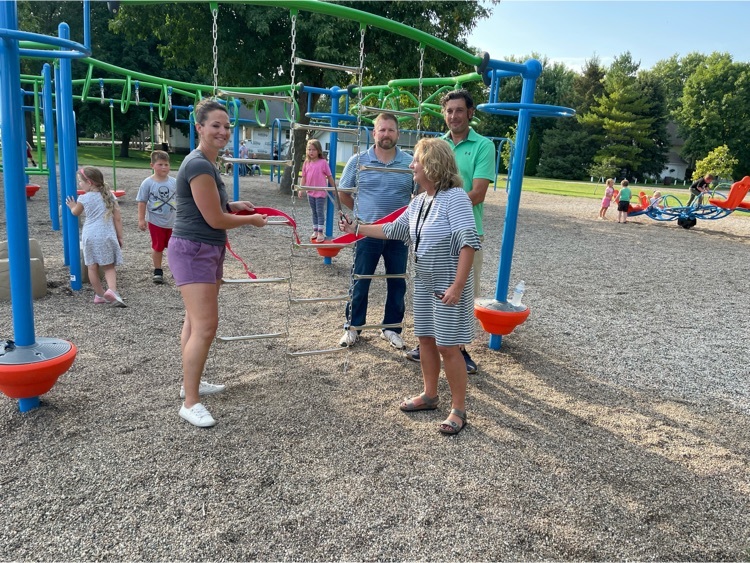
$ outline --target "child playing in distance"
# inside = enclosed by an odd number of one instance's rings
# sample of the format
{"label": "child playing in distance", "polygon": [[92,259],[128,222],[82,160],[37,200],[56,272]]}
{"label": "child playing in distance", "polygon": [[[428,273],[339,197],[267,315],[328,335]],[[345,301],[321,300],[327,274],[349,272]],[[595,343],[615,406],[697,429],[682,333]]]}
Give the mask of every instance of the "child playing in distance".
{"label": "child playing in distance", "polygon": [[[650,199],[650,205],[652,206],[657,205],[662,196],[661,192],[659,190],[655,190],[657,191],[654,191],[652,196]],[[658,206],[663,208],[663,205]]]}
{"label": "child playing in distance", "polygon": [[154,173],[142,182],[136,200],[138,204],[138,226],[141,231],[149,230],[151,239],[153,270],[152,281],[157,284],[164,284],[162,264],[164,251],[167,247],[174,225],[176,213],[176,180],[169,176],[170,169],[169,156],[166,152],[159,150],[152,152],[150,165]]}
{"label": "child playing in distance", "polygon": [[623,179],[621,183],[621,188],[617,197],[618,207],[618,223],[626,223],[630,202],[632,196],[628,180]]}
{"label": "child playing in distance", "polygon": [[614,180],[610,178],[606,180],[604,196],[602,200],[601,207],[599,214],[599,220],[605,220],[606,213],[611,204],[612,198],[614,194]]}
{"label": "child playing in distance", "polygon": [[[93,167],[81,167],[78,172],[78,186],[85,192],[76,199],[72,196],[68,196],[66,204],[74,216],[79,216],[85,212],[86,217],[81,236],[85,264],[88,268],[89,280],[95,292],[94,303],[99,304],[109,303],[117,307],[126,307],[116,288],[116,275],[115,266],[122,265],[122,222],[118,203],[105,182],[101,171]],[[99,271],[100,266],[109,287],[105,292],[101,283]]]}
{"label": "child playing in distance", "polygon": [[[322,146],[318,140],[313,139],[308,141],[306,148],[306,157],[302,169],[302,186],[325,187],[335,185],[328,163],[323,157]],[[323,190],[308,190],[307,194],[312,212],[313,232],[310,239],[313,242],[325,242],[324,232],[327,192]]]}

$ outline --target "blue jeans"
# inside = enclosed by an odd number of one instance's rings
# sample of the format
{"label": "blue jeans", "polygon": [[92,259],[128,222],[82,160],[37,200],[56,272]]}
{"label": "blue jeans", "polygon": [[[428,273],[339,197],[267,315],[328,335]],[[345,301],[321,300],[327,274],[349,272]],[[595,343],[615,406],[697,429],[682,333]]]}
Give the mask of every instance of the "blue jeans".
{"label": "blue jeans", "polygon": [[[357,242],[353,270],[353,274],[370,275],[374,274],[381,256],[383,257],[386,274],[402,274],[406,272],[408,253],[408,248],[401,240],[385,240],[366,237]],[[406,279],[386,279],[387,287],[387,293],[384,314],[382,324],[393,324],[402,322],[405,314]],[[351,305],[347,305],[346,314],[349,321],[344,327],[366,325],[366,320],[370,279],[354,280]],[[397,333],[401,332],[400,328],[390,329]]]}

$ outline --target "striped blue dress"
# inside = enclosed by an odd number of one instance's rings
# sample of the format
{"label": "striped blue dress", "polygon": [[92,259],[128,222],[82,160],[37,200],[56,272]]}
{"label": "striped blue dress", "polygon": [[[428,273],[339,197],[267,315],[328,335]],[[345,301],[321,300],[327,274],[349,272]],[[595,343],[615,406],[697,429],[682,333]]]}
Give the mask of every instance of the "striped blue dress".
{"label": "striped blue dress", "polygon": [[475,336],[473,270],[470,274],[457,305],[445,305],[435,296],[435,292],[444,292],[455,280],[460,250],[467,245],[478,251],[481,247],[477,233],[470,199],[461,187],[438,192],[432,199],[424,192],[412,200],[405,213],[392,223],[384,225],[384,233],[388,238],[399,239],[411,244],[415,261],[414,298],[414,336],[434,336],[439,346],[450,346],[470,343]]}

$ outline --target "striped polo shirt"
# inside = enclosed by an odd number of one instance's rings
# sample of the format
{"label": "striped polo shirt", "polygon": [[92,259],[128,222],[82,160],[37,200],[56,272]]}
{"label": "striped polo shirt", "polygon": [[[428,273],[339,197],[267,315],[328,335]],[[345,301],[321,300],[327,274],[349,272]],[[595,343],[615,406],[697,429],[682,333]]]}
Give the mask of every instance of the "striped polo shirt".
{"label": "striped polo shirt", "polygon": [[361,170],[357,173],[357,166],[373,166],[391,168],[408,169],[413,158],[396,147],[396,155],[392,161],[385,163],[378,160],[374,146],[367,150],[351,157],[347,163],[340,179],[338,188],[343,191],[358,188],[356,196],[356,218],[363,222],[372,223],[394,211],[409,204],[414,187],[413,174],[396,173],[368,170]]}

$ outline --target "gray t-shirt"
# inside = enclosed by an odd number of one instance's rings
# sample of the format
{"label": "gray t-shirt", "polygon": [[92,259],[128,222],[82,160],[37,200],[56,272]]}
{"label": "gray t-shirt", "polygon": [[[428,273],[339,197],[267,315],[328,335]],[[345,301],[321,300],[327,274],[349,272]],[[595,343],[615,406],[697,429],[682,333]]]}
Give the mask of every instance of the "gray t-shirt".
{"label": "gray t-shirt", "polygon": [[174,178],[168,177],[162,181],[157,181],[151,176],[142,181],[136,200],[138,202],[142,202],[146,204],[146,220],[150,223],[159,227],[170,229],[174,226],[176,210],[176,202],[175,198],[176,188],[176,182]]}
{"label": "gray t-shirt", "polygon": [[225,186],[218,170],[203,154],[200,150],[196,149],[189,154],[183,161],[176,178],[176,191],[177,211],[172,236],[196,242],[200,242],[217,246],[225,246],[227,237],[225,230],[212,228],[204,219],[193,198],[190,182],[198,176],[205,174],[214,177],[218,190],[222,210],[226,209],[228,198]]}

